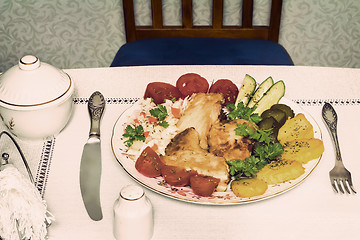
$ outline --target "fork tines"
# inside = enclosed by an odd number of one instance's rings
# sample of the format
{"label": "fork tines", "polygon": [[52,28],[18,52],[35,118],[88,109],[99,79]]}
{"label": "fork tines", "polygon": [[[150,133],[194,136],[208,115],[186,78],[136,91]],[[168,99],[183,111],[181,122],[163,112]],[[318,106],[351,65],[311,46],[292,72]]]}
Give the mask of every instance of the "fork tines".
{"label": "fork tines", "polygon": [[[345,194],[345,191],[349,194],[352,192],[355,194],[356,194],[356,192],[354,188],[350,177],[350,179],[338,179],[334,178],[331,183],[332,183],[333,190],[337,193],[339,193],[339,191],[344,194]],[[345,190],[344,192],[344,188]]]}

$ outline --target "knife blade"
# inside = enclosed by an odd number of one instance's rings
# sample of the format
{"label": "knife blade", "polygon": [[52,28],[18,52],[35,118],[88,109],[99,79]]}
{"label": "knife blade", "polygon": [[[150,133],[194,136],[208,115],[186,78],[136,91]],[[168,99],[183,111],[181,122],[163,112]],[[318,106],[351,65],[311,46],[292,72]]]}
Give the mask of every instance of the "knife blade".
{"label": "knife blade", "polygon": [[91,219],[95,221],[100,221],[103,217],[101,208],[100,197],[100,188],[101,172],[102,168],[101,163],[101,152],[100,129],[100,122],[105,106],[105,101],[103,96],[100,92],[96,91],[90,97],[88,103],[88,109],[91,123],[89,135],[87,142],[84,146],[80,166],[80,186],[82,198],[87,212]]}

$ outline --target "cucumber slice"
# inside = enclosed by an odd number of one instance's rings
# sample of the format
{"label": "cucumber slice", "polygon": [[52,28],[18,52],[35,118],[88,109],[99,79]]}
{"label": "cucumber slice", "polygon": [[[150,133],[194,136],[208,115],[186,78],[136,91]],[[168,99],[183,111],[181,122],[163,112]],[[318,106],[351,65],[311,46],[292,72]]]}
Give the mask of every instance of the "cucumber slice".
{"label": "cucumber slice", "polygon": [[269,77],[261,83],[258,88],[255,92],[253,96],[249,102],[247,106],[251,108],[252,107],[261,99],[264,94],[265,93],[269,90],[274,83],[274,82],[272,78],[273,77]]}
{"label": "cucumber slice", "polygon": [[244,106],[246,106],[255,90],[256,86],[256,82],[254,78],[247,74],[246,74],[238,93],[237,98],[235,102],[235,106],[236,105],[241,102],[243,102]]}
{"label": "cucumber slice", "polygon": [[271,87],[263,96],[255,106],[256,106],[254,113],[256,113],[260,115],[266,110],[270,108],[273,105],[278,103],[280,99],[284,96],[285,92],[285,85],[283,81],[281,80],[271,86]]}

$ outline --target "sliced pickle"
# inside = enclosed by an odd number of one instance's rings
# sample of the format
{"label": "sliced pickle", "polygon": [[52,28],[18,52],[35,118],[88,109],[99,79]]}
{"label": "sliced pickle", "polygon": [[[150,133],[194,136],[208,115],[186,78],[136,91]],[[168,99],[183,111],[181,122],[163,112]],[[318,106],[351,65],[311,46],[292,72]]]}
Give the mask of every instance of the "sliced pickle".
{"label": "sliced pickle", "polygon": [[259,122],[258,125],[261,130],[265,130],[272,129],[272,133],[270,135],[270,141],[274,143],[274,142],[278,142],[277,141],[278,132],[281,126],[279,124],[273,117],[268,117]]}
{"label": "sliced pickle", "polygon": [[284,124],[287,118],[286,117],[286,113],[281,110],[277,109],[267,109],[269,110],[265,110],[261,115],[261,118],[264,119],[271,117],[273,117],[279,124],[281,127]]}
{"label": "sliced pickle", "polygon": [[273,105],[270,109],[278,109],[282,111],[286,114],[286,119],[292,118],[294,117],[294,113],[292,109],[287,105],[283,104],[277,104]]}
{"label": "sliced pickle", "polygon": [[277,129],[279,128],[279,124],[274,117],[270,116],[271,117],[263,118],[258,124],[259,128],[262,130],[266,130],[272,128],[277,128]]}

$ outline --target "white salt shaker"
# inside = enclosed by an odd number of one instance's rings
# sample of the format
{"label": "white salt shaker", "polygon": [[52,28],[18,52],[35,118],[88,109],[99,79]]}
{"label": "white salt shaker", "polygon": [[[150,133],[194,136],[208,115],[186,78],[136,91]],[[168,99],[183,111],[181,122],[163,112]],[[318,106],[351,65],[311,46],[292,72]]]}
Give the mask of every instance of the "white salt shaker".
{"label": "white salt shaker", "polygon": [[134,185],[128,185],[121,190],[119,198],[115,201],[114,206],[114,214],[113,231],[114,237],[118,240],[146,240],[151,239],[153,232],[153,224],[154,226],[152,206],[150,200],[146,197],[144,192],[142,188],[138,186]]}

